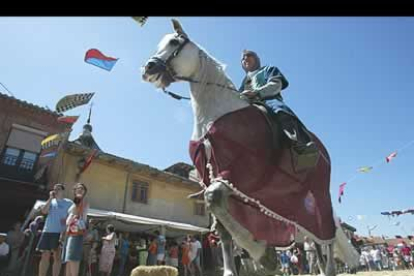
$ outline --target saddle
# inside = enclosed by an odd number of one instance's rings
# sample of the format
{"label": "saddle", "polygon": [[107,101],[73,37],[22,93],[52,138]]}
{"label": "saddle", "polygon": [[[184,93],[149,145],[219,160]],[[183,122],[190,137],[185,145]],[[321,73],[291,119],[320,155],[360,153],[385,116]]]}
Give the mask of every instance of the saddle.
{"label": "saddle", "polygon": [[[302,172],[300,171],[311,169],[315,167],[319,159],[320,155],[319,150],[317,150],[316,145],[314,150],[306,152],[298,152],[298,150],[293,147],[295,138],[285,129],[283,127],[281,120],[278,115],[278,112],[275,112],[264,103],[260,102],[254,102],[253,105],[261,111],[265,118],[269,126],[271,132],[272,138],[272,151],[274,152],[281,149],[289,149],[291,154],[292,160],[292,165],[295,172]],[[305,135],[308,135],[308,137],[312,137],[306,128],[303,124],[299,119],[295,117],[297,127],[295,127]]]}
{"label": "saddle", "polygon": [[287,137],[281,134],[283,134],[282,129],[277,121],[276,114],[265,104],[261,102],[254,102],[253,105],[254,106],[260,110],[264,116],[269,127],[271,132],[272,138],[272,151],[278,150],[284,148],[286,148],[287,142],[288,141],[283,141],[287,139]]}

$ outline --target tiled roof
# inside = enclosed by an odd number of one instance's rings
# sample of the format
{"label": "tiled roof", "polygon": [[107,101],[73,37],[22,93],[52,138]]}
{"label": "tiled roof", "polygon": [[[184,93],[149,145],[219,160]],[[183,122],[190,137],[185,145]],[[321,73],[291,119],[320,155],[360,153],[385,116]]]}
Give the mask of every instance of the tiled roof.
{"label": "tiled roof", "polygon": [[[154,177],[158,177],[166,181],[171,182],[176,182],[186,184],[195,187],[200,187],[198,182],[192,180],[170,172],[161,170],[139,162],[124,158],[101,151],[95,158],[111,164],[116,163],[123,166],[127,167],[133,170],[144,171]],[[68,152],[75,154],[88,155],[92,151],[91,149],[73,142],[68,142],[65,147]]]}
{"label": "tiled roof", "polygon": [[50,115],[57,116],[59,116],[60,115],[56,112],[46,108],[42,107],[39,106],[16,98],[2,93],[0,93],[0,100],[7,100],[13,102],[18,105],[22,107],[28,108],[33,110],[37,110],[37,111],[46,113]]}
{"label": "tiled roof", "polygon": [[187,178],[189,178],[190,174],[191,171],[194,170],[194,166],[188,164],[183,162],[179,162],[179,163],[174,164],[164,170],[164,171],[173,173],[181,176]]}

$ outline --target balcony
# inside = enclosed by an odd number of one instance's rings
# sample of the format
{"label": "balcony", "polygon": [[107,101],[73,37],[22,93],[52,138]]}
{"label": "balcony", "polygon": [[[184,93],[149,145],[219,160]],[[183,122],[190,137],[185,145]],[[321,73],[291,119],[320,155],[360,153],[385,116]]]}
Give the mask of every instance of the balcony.
{"label": "balcony", "polygon": [[34,178],[35,170],[34,170],[37,159],[37,154],[30,152],[14,148],[7,147],[4,152],[0,159],[0,177],[29,182],[32,182]]}

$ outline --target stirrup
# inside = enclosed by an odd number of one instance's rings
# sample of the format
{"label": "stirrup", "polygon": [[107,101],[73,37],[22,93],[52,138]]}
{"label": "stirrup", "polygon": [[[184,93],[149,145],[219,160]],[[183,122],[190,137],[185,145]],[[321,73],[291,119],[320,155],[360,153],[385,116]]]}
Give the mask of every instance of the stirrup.
{"label": "stirrup", "polygon": [[304,145],[300,145],[296,144],[292,145],[291,150],[293,165],[294,170],[297,172],[307,169],[310,169],[315,167],[319,159],[320,155],[319,150],[314,142],[310,142]]}
{"label": "stirrup", "polygon": [[293,130],[293,133],[290,133],[288,130],[284,129],[283,130],[284,132],[287,137],[292,141],[297,142],[298,140],[296,130]]}

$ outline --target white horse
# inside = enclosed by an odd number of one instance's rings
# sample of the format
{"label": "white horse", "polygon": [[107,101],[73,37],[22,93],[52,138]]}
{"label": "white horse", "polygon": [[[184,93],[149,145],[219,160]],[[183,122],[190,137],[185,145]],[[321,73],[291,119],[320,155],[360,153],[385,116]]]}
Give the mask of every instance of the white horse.
{"label": "white horse", "polygon": [[[278,270],[274,247],[287,247],[293,244],[294,238],[298,233],[308,236],[316,242],[319,262],[322,273],[331,276],[336,274],[335,269],[333,245],[336,241],[336,256],[352,267],[358,265],[358,255],[349,243],[338,221],[334,218],[329,191],[330,173],[330,164],[329,155],[323,145],[315,135],[311,134],[319,148],[321,156],[316,167],[303,172],[295,172],[292,168],[293,157],[288,149],[282,147],[272,150],[273,136],[263,112],[241,98],[234,85],[224,72],[222,65],[199,46],[190,40],[178,21],[173,20],[174,33],[165,35],[159,44],[156,54],[150,58],[143,68],[143,79],[164,90],[172,83],[178,81],[188,81],[191,87],[191,100],[194,116],[194,126],[190,144],[190,153],[200,176],[206,203],[215,220],[213,227],[221,235],[224,265],[224,276],[237,276],[234,262],[232,244],[233,240],[245,250],[268,271],[274,273]],[[322,258],[321,245],[326,246],[326,259]]]}

